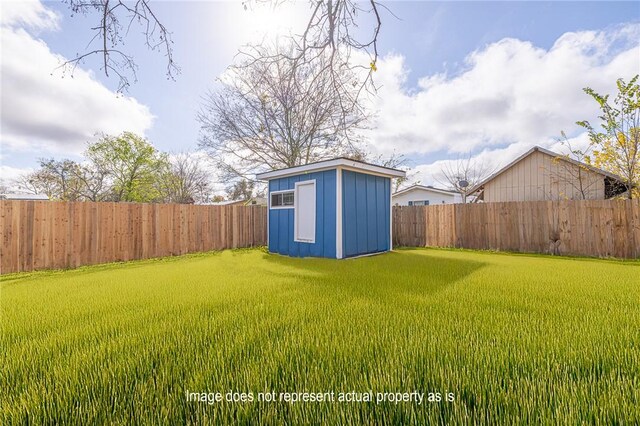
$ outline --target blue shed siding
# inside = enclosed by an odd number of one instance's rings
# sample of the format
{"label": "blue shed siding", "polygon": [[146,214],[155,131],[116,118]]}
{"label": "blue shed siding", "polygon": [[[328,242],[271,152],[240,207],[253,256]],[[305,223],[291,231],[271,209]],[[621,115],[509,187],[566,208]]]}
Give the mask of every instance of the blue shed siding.
{"label": "blue shed siding", "polygon": [[300,243],[294,241],[294,209],[269,209],[269,251],[289,256],[302,257],[310,256],[336,258],[336,170],[325,171],[269,180],[269,192],[283,190],[294,190],[296,182],[316,179],[316,234],[315,243]]}
{"label": "blue shed siding", "polygon": [[342,174],[343,190],[343,252],[346,257],[390,250],[390,178],[383,177],[344,170]]}

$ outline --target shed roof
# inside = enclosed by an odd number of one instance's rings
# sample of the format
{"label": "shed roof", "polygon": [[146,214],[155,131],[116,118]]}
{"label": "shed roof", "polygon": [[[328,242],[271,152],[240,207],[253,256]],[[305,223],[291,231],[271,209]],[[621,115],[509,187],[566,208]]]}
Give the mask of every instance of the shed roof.
{"label": "shed roof", "polygon": [[405,177],[406,173],[405,171],[372,164],[343,157],[339,157],[333,159],[321,161],[304,165],[281,169],[258,174],[256,176],[258,180],[267,180],[295,175],[339,168],[351,170],[364,173],[380,175],[387,177]]}
{"label": "shed roof", "polygon": [[469,192],[469,194],[473,194],[483,187],[487,183],[494,179],[530,155],[537,151],[553,157],[588,169],[594,172],[621,182],[624,180],[621,177],[614,174],[590,165],[578,161],[561,154],[559,154],[539,146],[535,146],[484,180],[473,187]]}

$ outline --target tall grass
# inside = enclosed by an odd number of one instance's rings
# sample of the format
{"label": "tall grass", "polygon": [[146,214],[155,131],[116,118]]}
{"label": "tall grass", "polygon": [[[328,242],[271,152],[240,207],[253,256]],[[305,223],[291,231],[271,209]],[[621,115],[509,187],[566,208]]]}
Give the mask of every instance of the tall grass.
{"label": "tall grass", "polygon": [[[0,289],[2,324],[0,364],[0,425],[31,421],[37,423],[234,423],[420,423],[435,422],[516,423],[640,423],[640,263],[418,249],[353,260],[293,259],[252,251],[232,251],[164,260],[91,267],[78,270],[3,277]],[[427,403],[252,402],[211,404],[186,401],[186,390],[197,392],[378,392],[453,392],[456,400]]]}

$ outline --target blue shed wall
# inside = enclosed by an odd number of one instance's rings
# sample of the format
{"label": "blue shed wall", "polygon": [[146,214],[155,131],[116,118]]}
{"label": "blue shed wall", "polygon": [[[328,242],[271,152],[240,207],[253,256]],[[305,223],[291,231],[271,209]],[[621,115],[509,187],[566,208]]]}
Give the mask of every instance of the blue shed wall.
{"label": "blue shed wall", "polygon": [[316,179],[316,234],[315,243],[302,243],[294,241],[294,209],[269,209],[269,226],[268,243],[269,251],[289,256],[302,257],[310,256],[336,258],[336,169],[270,180],[269,191],[294,190],[296,182]]}
{"label": "blue shed wall", "polygon": [[390,178],[383,177],[343,170],[342,174],[343,198],[343,253],[345,257],[385,251],[390,250]]}

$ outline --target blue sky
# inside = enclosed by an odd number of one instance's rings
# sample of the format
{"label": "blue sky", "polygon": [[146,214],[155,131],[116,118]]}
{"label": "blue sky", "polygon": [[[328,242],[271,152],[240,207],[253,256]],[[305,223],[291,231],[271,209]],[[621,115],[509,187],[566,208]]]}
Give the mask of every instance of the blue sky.
{"label": "blue sky", "polygon": [[[589,84],[608,91],[617,77],[629,78],[640,70],[639,47],[636,38],[640,16],[640,5],[636,2],[388,2],[388,6],[398,18],[385,13],[380,38],[381,61],[378,82],[384,85],[377,101],[382,116],[376,125],[381,130],[373,132],[371,150],[383,153],[394,151],[407,155],[410,164],[422,173],[426,184],[438,162],[466,153],[504,159],[534,143],[550,146],[560,131],[578,132],[572,128],[562,128],[594,112],[581,106],[579,88]],[[100,114],[110,131],[117,131],[119,113],[129,117],[122,120],[123,125],[139,129],[159,148],[166,151],[192,150],[197,148],[198,126],[195,117],[202,94],[215,87],[215,80],[231,62],[240,45],[252,39],[251,27],[265,25],[254,21],[260,12],[244,11],[241,2],[187,2],[155,1],[156,13],[172,32],[175,45],[175,59],[182,69],[175,82],[165,79],[163,56],[145,49],[138,34],[132,33],[125,48],[134,55],[139,68],[137,81],[128,91],[126,108],[115,105],[109,109],[97,94],[90,102],[79,99],[90,90],[115,89],[118,81],[99,72],[97,61],[88,61],[81,66],[87,72],[87,89],[73,95],[67,104],[82,105],[102,104],[86,121]],[[458,114],[465,117],[464,109],[455,109],[456,99],[442,100],[448,93],[461,99],[458,91],[469,80],[479,92],[495,83],[491,77],[490,60],[514,70],[509,75],[522,72],[524,82],[531,82],[532,89],[517,97],[504,100],[510,106],[524,104],[536,86],[536,74],[551,79],[560,73],[551,67],[562,67],[561,53],[565,51],[573,63],[577,51],[588,64],[576,70],[575,79],[584,81],[570,93],[577,92],[561,106],[551,93],[548,100],[559,112],[549,114],[540,132],[519,130],[537,126],[511,114],[495,118],[518,126],[510,132],[493,130],[500,127],[499,121],[483,129],[460,129],[456,134],[450,131],[459,122],[433,118]],[[23,113],[21,119],[3,123],[11,132],[3,132],[1,162],[6,176],[34,167],[37,158],[45,156],[78,158],[83,142],[49,141],[39,132],[39,143],[33,142],[33,131],[20,129],[31,125]],[[51,52],[68,58],[84,49],[91,36],[89,29],[96,17],[71,16],[67,5],[57,2],[45,2],[44,8],[57,14],[55,27],[24,22],[10,23],[12,31],[18,33],[23,26],[34,40],[42,40]],[[404,114],[420,122],[421,109],[430,116],[424,129],[414,130],[409,119],[402,129],[392,107],[395,102],[412,109]],[[293,6],[285,6],[285,20],[302,20],[307,10],[307,2]],[[436,140],[434,134],[442,134],[443,139],[454,137],[461,141],[459,146]],[[72,130],[60,131],[60,135],[83,134],[80,123]],[[468,105],[482,104],[495,90],[481,99],[466,99]],[[611,85],[600,79],[603,74],[613,76],[625,71],[629,74],[611,78]],[[575,119],[560,113],[573,106],[577,109]],[[559,47],[558,40],[568,33],[579,34],[565,42]],[[9,94],[3,97],[3,111],[12,104]],[[566,87],[562,81],[551,81],[549,87]],[[70,110],[62,114],[81,115],[84,111]],[[432,82],[421,88],[419,81],[430,78]],[[3,89],[10,84],[9,77],[3,77]],[[33,111],[46,111],[42,105],[35,105]],[[8,53],[5,48],[2,60],[4,69]],[[38,103],[38,95],[33,94],[33,104]],[[6,65],[19,69],[15,61]],[[47,127],[34,122],[32,127]],[[491,105],[504,101],[496,98]],[[136,114],[141,118],[131,123]],[[10,30],[3,24],[3,33]]]}
{"label": "blue sky", "polygon": [[601,29],[616,24],[640,19],[640,6],[633,2],[578,2],[562,1],[550,2],[504,1],[494,2],[472,1],[454,2],[391,2],[388,7],[401,19],[390,17],[384,22],[384,30],[381,42],[382,52],[396,52],[404,55],[408,65],[415,75],[423,75],[449,70],[454,73],[468,53],[504,38],[514,38],[530,41],[535,45],[546,49],[550,48],[558,37],[564,33],[572,31]]}

